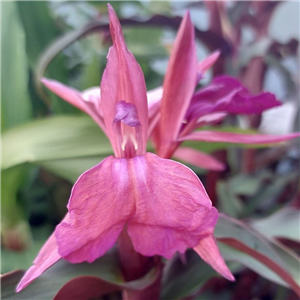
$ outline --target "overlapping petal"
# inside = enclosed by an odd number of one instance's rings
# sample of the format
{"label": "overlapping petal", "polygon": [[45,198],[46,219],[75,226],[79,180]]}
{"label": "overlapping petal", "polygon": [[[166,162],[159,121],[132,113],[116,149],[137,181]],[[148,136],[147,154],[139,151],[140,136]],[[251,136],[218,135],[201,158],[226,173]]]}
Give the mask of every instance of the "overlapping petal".
{"label": "overlapping petal", "polygon": [[162,159],[151,153],[129,159],[109,157],[98,165],[83,174],[74,185],[68,207],[70,218],[69,222],[63,222],[57,227],[55,234],[59,248],[59,254],[64,258],[72,262],[92,261],[102,255],[113,246],[125,224],[127,223],[129,234],[137,251],[147,256],[158,254],[169,258],[173,256],[176,251],[184,252],[187,247],[195,247],[202,237],[202,233],[215,226],[218,216],[216,209],[212,206],[203,186],[195,174],[182,164],[169,160]]}
{"label": "overlapping petal", "polygon": [[73,187],[68,206],[70,217],[69,222],[62,222],[56,229],[55,234],[59,248],[58,249],[60,255],[71,262],[76,263],[86,261],[92,262],[103,254],[114,245],[125,224],[134,211],[134,199],[131,195],[133,187],[130,178],[130,173],[127,159],[117,159],[110,156],[94,167],[81,175]]}
{"label": "overlapping petal", "polygon": [[90,115],[103,131],[106,132],[102,113],[100,107],[100,89],[94,88],[81,92],[73,88],[63,84],[55,80],[44,78],[42,80],[43,84],[53,92],[66,101],[72,105],[78,108],[84,112]]}
{"label": "overlapping petal", "polygon": [[221,255],[214,237],[211,231],[207,236],[200,240],[200,241],[197,246],[193,248],[205,262],[209,264],[220,274],[227,279],[231,281],[235,281],[234,277],[231,273],[224,261],[224,260]]}
{"label": "overlapping petal", "polygon": [[186,13],[179,29],[171,55],[163,85],[163,97],[161,102],[159,131],[159,145],[158,154],[162,157],[169,157],[169,147],[177,138],[184,118],[194,91],[197,78],[197,60],[194,36],[194,28],[190,18],[189,13]]}
{"label": "overlapping petal", "polygon": [[[36,258],[33,263],[33,266],[30,267],[22,278],[17,287],[15,292],[18,292],[22,290],[45,271],[54,264],[61,259],[61,257],[58,252],[58,246],[55,237],[53,233],[46,242],[38,254]],[[69,215],[67,214],[63,221],[68,221]]]}
{"label": "overlapping petal", "polygon": [[178,159],[198,167],[210,170],[220,171],[224,170],[226,166],[222,163],[217,160],[212,156],[210,155],[194,149],[186,147],[180,147],[174,152],[173,156]]}
{"label": "overlapping petal", "polygon": [[139,65],[130,51],[127,49],[123,35],[121,26],[117,17],[112,7],[108,5],[110,24],[110,30],[113,41],[113,45],[110,49],[107,59],[107,66],[103,74],[101,85],[101,105],[103,112],[107,134],[113,147],[116,157],[122,157],[118,148],[117,137],[114,131],[113,122],[116,112],[116,102],[123,101],[134,104],[137,108],[138,118],[141,122],[142,134],[141,144],[140,147],[144,153],[146,148],[148,124],[148,113],[146,87],[143,73]]}
{"label": "overlapping petal", "polygon": [[221,53],[219,50],[217,50],[213,52],[207,57],[198,63],[198,68],[197,83],[198,85],[199,80],[203,77],[204,73],[209,70],[212,66],[217,60],[219,57]]}
{"label": "overlapping petal", "polygon": [[176,251],[183,252],[189,247],[195,246],[201,238],[204,231],[215,226],[218,216],[218,212],[213,208],[210,200],[203,186],[197,176],[187,167],[179,163],[169,160],[163,159],[148,152],[145,156],[138,156],[133,159],[133,174],[137,174],[135,177],[135,191],[138,196],[136,199],[136,210],[134,215],[130,219],[128,226],[128,232],[131,239],[136,250],[144,255],[149,256],[157,254],[170,259]]}
{"label": "overlapping petal", "polygon": [[299,137],[300,133],[295,133],[284,135],[276,135],[254,134],[242,134],[225,132],[211,131],[196,131],[180,139],[181,141],[188,140],[200,141],[213,142],[226,142],[230,143],[249,144],[269,144],[280,143],[292,139]]}
{"label": "overlapping petal", "polygon": [[198,91],[193,97],[186,116],[187,119],[194,119],[213,112],[223,112],[235,114],[257,114],[261,113],[265,110],[274,107],[282,105],[273,94],[265,92],[258,95],[253,95],[237,80],[228,76],[221,76],[215,78],[208,86]]}
{"label": "overlapping petal", "polygon": [[54,233],[43,247],[35,261],[35,265],[28,270],[18,287],[18,291],[22,289],[58,260],[63,258],[73,263],[87,261],[91,262],[101,256],[114,245],[125,224],[136,251],[147,256],[160,255],[170,259],[176,251],[183,253],[187,248],[198,247],[201,239],[206,238],[208,232],[212,232],[218,218],[218,212],[212,205],[203,186],[197,176],[187,167],[171,160],[163,159],[151,153],[129,159],[109,157],[96,166],[81,175],[73,187],[68,206],[68,213],[64,220],[58,225]]}

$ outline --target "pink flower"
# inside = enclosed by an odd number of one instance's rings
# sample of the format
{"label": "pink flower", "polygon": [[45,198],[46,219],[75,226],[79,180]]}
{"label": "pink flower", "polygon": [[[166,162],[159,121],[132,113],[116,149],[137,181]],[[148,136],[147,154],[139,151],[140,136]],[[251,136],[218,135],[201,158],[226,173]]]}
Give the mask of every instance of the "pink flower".
{"label": "pink flower", "polygon": [[267,109],[281,105],[272,93],[263,93],[254,96],[234,78],[227,76],[215,78],[210,85],[195,92],[196,87],[206,70],[210,68],[218,58],[220,53],[216,51],[198,64],[197,61],[193,26],[186,18],[182,23],[175,42],[163,85],[161,89],[162,99],[156,102],[152,101],[152,116],[149,120],[150,135],[155,147],[155,151],[160,157],[167,158],[173,157],[203,168],[215,170],[222,170],[225,166],[209,155],[191,148],[180,147],[183,141],[189,140],[211,142],[219,142],[253,144],[266,144],[277,143],[297,137],[299,133],[278,136],[255,134],[241,134],[211,131],[195,131],[203,126],[213,124],[222,120],[229,114],[258,114]]}
{"label": "pink flower", "polygon": [[[109,5],[110,29],[114,45],[109,50],[107,66],[101,82],[101,101],[92,95],[82,94],[72,89],[66,89],[61,85],[56,86],[56,91],[71,103],[90,114],[109,137],[115,156],[108,157],[99,164],[81,175],[73,187],[68,206],[68,213],[42,248],[32,266],[26,273],[17,287],[17,291],[20,291],[52,265],[62,258],[74,263],[86,261],[91,262],[103,255],[115,244],[121,231],[126,228],[136,251],[146,256],[160,255],[170,259],[177,251],[183,253],[188,248],[193,248],[202,258],[227,279],[235,280],[219,252],[213,233],[218,217],[218,212],[212,205],[203,186],[196,175],[187,167],[171,160],[161,158],[151,153],[146,153],[146,144],[148,137],[148,112],[146,88],[143,74],[133,55],[127,50],[120,24],[113,9]],[[186,26],[193,27],[187,13],[180,28],[179,35],[183,32]],[[177,118],[183,117],[178,110],[176,118],[170,120],[176,123],[176,132],[181,128]],[[53,82],[45,80],[45,84],[53,86]],[[177,136],[172,133],[172,140]]]}
{"label": "pink flower", "polygon": [[[216,51],[199,63],[197,61],[193,26],[188,17],[185,17],[178,32],[163,85],[147,93],[148,107],[148,138],[151,138],[155,148],[155,152],[162,158],[176,158],[202,168],[214,170],[222,170],[226,167],[212,156],[197,150],[181,146],[182,142],[188,140],[211,142],[218,142],[250,144],[268,144],[277,143],[297,137],[299,133],[278,136],[255,134],[241,134],[211,131],[194,131],[204,126],[214,124],[222,120],[229,114],[258,114],[267,109],[281,105],[273,94],[265,92],[258,95],[253,95],[237,80],[229,76],[223,76],[215,78],[210,85],[195,92],[197,85],[205,73],[218,59],[220,52]],[[89,114],[107,135],[104,121],[99,87],[97,87],[81,92],[53,80],[43,79],[44,84],[51,90],[68,102]]]}

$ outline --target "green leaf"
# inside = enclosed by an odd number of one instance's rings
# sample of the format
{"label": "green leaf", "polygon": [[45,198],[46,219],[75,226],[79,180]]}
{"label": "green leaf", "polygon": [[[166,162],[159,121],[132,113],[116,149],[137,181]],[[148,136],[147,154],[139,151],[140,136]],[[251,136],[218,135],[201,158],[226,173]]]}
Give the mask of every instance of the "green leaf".
{"label": "green leaf", "polygon": [[50,11],[48,3],[40,1],[36,2],[30,1],[16,2],[17,8],[19,12],[22,24],[23,27],[26,33],[26,49],[28,57],[30,63],[33,67],[36,65],[38,58],[43,50],[45,49],[52,40],[56,38],[59,33],[54,23],[54,18],[50,15]]}
{"label": "green leaf", "polygon": [[269,238],[278,237],[282,237],[297,241],[300,241],[299,230],[299,226],[300,214],[299,210],[291,207],[286,207],[274,213],[268,217],[263,219],[254,220],[250,223],[256,230],[265,236]]}
{"label": "green leaf", "polygon": [[[47,1],[16,1],[17,6],[25,33],[26,41],[26,50],[28,59],[33,72],[37,65],[39,57],[40,57],[45,49],[53,40],[57,38],[60,33],[55,24],[55,20],[52,16]],[[65,83],[68,77],[67,68],[65,61],[65,57],[62,55],[58,55],[53,61],[47,70],[46,76]],[[75,112],[76,110],[73,106],[66,102],[61,100],[59,97],[52,93],[49,93],[51,101],[51,103],[48,103],[48,98],[45,99],[44,93],[39,94],[47,105],[56,112],[63,113]],[[41,88],[41,84],[38,78],[35,78],[35,84]]]}
{"label": "green leaf", "polygon": [[32,112],[32,107],[27,90],[28,78],[27,61],[25,49],[25,40],[24,31],[20,23],[18,12],[16,8],[17,2],[13,1],[7,1],[2,3],[1,40],[1,93],[1,114],[2,118],[1,122],[2,130],[21,124],[31,118]]}
{"label": "green leaf", "polygon": [[36,162],[52,160],[91,156],[107,156],[112,154],[112,149],[108,139],[95,123],[89,118],[85,116],[57,116],[35,121],[27,124],[21,127],[15,128],[3,134],[3,147],[2,168],[6,168],[27,162]]}
{"label": "green leaf", "polygon": [[172,300],[180,299],[199,287],[210,278],[216,274],[214,270],[208,265],[204,262],[201,259],[194,251],[187,251],[185,255],[186,263],[183,263],[178,256],[176,257],[166,265],[163,276],[163,280],[161,298],[162,300],[166,299],[174,299]]}
{"label": "green leaf", "polygon": [[[166,300],[173,299],[171,300],[181,299],[186,296],[191,294],[194,291],[198,289],[212,277],[215,276],[221,276],[201,259],[195,251],[190,250],[185,253],[184,261],[178,256],[176,256],[166,264],[163,274],[163,278],[161,295],[160,300]],[[229,263],[228,265],[232,271],[237,270],[238,266],[236,263]]]}
{"label": "green leaf", "polygon": [[299,271],[300,267],[300,262],[299,255],[298,255],[290,249],[281,243],[275,240],[272,240],[272,246],[276,251],[276,252],[284,263],[286,265],[287,269],[298,284],[300,287],[300,275]]}
{"label": "green leaf", "polygon": [[[6,248],[17,251],[23,250],[27,248],[31,241],[31,234],[30,230],[29,225],[25,220],[23,210],[19,205],[17,201],[17,195],[21,185],[22,185],[28,173],[28,169],[26,165],[21,165],[1,171],[1,234],[2,244],[4,248]],[[5,250],[2,250],[2,255]]]}
{"label": "green leaf", "polygon": [[31,266],[33,261],[36,256],[36,255],[44,243],[44,241],[34,241],[28,248],[22,251],[13,251],[3,248],[1,251],[1,274],[5,273],[10,272],[13,270],[20,269],[27,269]]}
{"label": "green leaf", "polygon": [[110,282],[122,283],[122,275],[119,269],[118,260],[116,251],[112,251],[91,264],[88,263],[72,264],[64,260],[60,261],[54,265],[22,291],[17,294],[13,291],[22,275],[15,279],[10,288],[2,289],[2,299],[10,299],[19,300],[32,299],[30,300],[52,299],[60,288],[70,280],[78,276],[90,275],[91,276],[97,276]]}
{"label": "green leaf", "polygon": [[2,225],[9,226],[16,225],[19,221],[23,219],[22,217],[22,213],[17,203],[17,194],[18,190],[26,175],[26,166],[20,166],[8,169],[1,172],[1,201]]}
{"label": "green leaf", "polygon": [[[278,252],[277,248],[273,246],[274,245],[257,232],[242,222],[221,214],[215,230],[215,235],[220,241],[225,238],[230,238],[239,242],[271,260],[283,270],[290,274],[289,276],[293,276],[294,272],[290,268],[283,258],[284,256]],[[244,252],[224,244],[219,243],[220,250],[225,260],[238,262],[261,275],[263,277],[278,284],[285,286],[290,287],[288,283],[280,277],[281,273],[277,273],[272,270],[262,261]],[[286,256],[290,257],[290,253],[285,252]],[[297,277],[293,279],[297,282]]]}
{"label": "green leaf", "polygon": [[239,217],[243,211],[244,209],[244,205],[231,188],[230,188],[229,184],[225,181],[221,180],[217,182],[217,192],[220,203],[220,211],[221,211],[233,217]]}
{"label": "green leaf", "polygon": [[63,159],[44,161],[39,162],[39,165],[43,167],[49,171],[73,183],[76,181],[81,174],[94,166],[100,163],[106,156],[96,156],[94,157],[86,157],[80,158],[82,157],[67,159]]}
{"label": "green leaf", "polygon": [[248,174],[239,174],[230,178],[228,181],[228,187],[233,193],[237,195],[252,196],[256,194],[259,190],[263,184],[264,180],[271,179],[272,175],[272,174],[266,171],[263,171],[258,173],[254,175]]}
{"label": "green leaf", "polygon": [[128,282],[124,282],[122,274],[120,270],[119,257],[116,249],[113,249],[97,260],[92,263],[88,263],[72,264],[64,260],[60,261],[46,271],[23,290],[17,294],[14,291],[15,287],[22,276],[23,272],[18,272],[10,274],[6,274],[2,280],[2,299],[27,300],[53,299],[57,292],[72,279],[78,278],[78,276],[92,276],[101,279],[102,282],[110,283],[120,289],[142,290],[153,283],[157,279],[161,272],[159,267],[153,268],[144,276],[140,279]]}

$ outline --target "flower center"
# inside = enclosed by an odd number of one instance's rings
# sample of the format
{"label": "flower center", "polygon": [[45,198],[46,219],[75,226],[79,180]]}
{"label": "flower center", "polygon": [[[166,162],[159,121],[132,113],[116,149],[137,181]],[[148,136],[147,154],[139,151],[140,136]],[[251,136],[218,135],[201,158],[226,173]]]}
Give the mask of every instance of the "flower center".
{"label": "flower center", "polygon": [[138,113],[136,107],[133,103],[128,103],[122,100],[116,103],[116,113],[115,117],[113,121],[113,125],[116,135],[117,142],[118,148],[118,156],[126,158],[131,158],[138,155],[143,155],[142,151],[141,146],[142,139],[141,124],[138,117]]}

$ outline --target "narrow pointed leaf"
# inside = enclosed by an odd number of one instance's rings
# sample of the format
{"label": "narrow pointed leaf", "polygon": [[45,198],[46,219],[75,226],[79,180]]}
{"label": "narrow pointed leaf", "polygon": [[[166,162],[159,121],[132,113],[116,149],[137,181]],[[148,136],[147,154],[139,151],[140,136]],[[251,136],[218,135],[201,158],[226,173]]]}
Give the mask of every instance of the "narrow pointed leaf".
{"label": "narrow pointed leaf", "polygon": [[[3,146],[2,149],[2,167],[3,169],[26,162],[35,162],[68,158],[103,155],[106,156],[112,153],[111,146],[108,139],[95,123],[90,118],[83,116],[58,116],[34,121],[23,126],[14,128],[6,132],[2,137]],[[19,150],[21,146],[22,151]]]}
{"label": "narrow pointed leaf", "polygon": [[19,13],[17,9],[17,2],[2,2],[2,9],[1,32],[1,60],[2,64],[1,73],[1,129],[3,130],[23,123],[31,118],[32,114],[32,105],[29,97],[27,88],[28,82],[28,65],[25,48],[25,33],[19,18]]}
{"label": "narrow pointed leaf", "polygon": [[300,213],[298,209],[290,207],[286,207],[263,219],[253,220],[251,223],[254,228],[262,234],[270,238],[278,237],[282,237],[290,239],[297,241],[300,239],[299,232],[299,227]]}
{"label": "narrow pointed leaf", "polygon": [[270,269],[286,282],[295,293],[300,297],[300,287],[298,284],[288,272],[275,261],[269,258],[268,256],[261,253],[255,250],[241,242],[233,238],[219,238],[218,240],[223,243],[231,247],[249,255],[257,260],[262,263]]}
{"label": "narrow pointed leaf", "polygon": [[[261,276],[281,285],[290,287],[294,289],[296,293],[299,292],[296,282],[299,280],[298,275],[295,276],[294,267],[298,265],[299,267],[299,258],[295,258],[295,256],[282,248],[279,251],[277,246],[246,224],[242,222],[224,215],[221,215],[215,230],[215,234],[219,242],[220,240],[219,246],[222,254],[226,260],[239,262],[249,268],[261,275]],[[289,264],[292,259],[293,263]]]}

